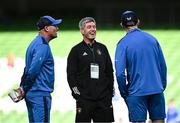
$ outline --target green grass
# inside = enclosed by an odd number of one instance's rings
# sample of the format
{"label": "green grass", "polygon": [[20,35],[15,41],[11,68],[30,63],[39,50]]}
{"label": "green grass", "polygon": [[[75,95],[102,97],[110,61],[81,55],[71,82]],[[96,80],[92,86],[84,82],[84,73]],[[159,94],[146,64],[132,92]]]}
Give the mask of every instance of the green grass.
{"label": "green grass", "polygon": [[8,113],[6,113],[2,111],[0,111],[0,122],[3,123],[14,123],[18,121],[18,123],[23,123],[28,122],[27,115],[27,113],[23,112],[24,113],[19,113],[16,111],[12,111]]}
{"label": "green grass", "polygon": [[[25,52],[28,45],[34,38],[37,34],[37,32],[33,31],[19,31],[16,32],[0,32],[0,57],[6,57],[9,55],[7,54],[13,53],[16,57],[18,56],[23,57],[25,56]],[[68,31],[61,31],[60,29],[60,31],[57,38],[51,41],[50,44],[52,47],[52,51],[56,57],[57,56],[66,57],[68,54],[72,46],[78,43],[82,40],[82,37],[78,30],[72,31],[74,30]],[[122,32],[118,30],[112,30],[110,31],[104,30],[97,32],[97,40],[103,43],[107,44],[108,49],[110,49],[110,52],[113,53],[117,42],[120,38],[124,32]]]}
{"label": "green grass", "polygon": [[[28,45],[34,38],[37,34],[37,32],[35,31],[14,31],[10,32],[0,32],[0,57],[6,57],[9,53],[13,53],[16,56],[24,57],[26,49]],[[68,54],[71,47],[78,43],[82,40],[82,37],[79,31],[80,30],[60,30],[60,31],[57,38],[51,41],[50,44],[52,46],[52,50],[55,56],[59,56],[64,57]],[[180,37],[180,31],[178,30],[148,30],[148,32],[149,32],[155,36],[159,41],[166,56],[168,57],[172,57],[176,60],[177,58],[173,56],[179,55],[177,54],[171,53],[178,49],[179,45],[178,40]],[[102,43],[106,44],[111,54],[114,56],[114,50],[116,46],[116,44],[123,35],[126,33],[119,29],[120,30],[97,30],[97,40]],[[171,63],[169,64],[172,64],[172,60]]]}
{"label": "green grass", "polygon": [[[15,122],[20,123],[28,123],[28,116],[27,112],[22,112],[12,111],[7,113],[2,111],[0,111],[0,123],[17,123]],[[52,111],[51,114],[51,123],[73,123],[74,121],[74,119],[75,115],[73,111],[68,111],[64,113],[62,113],[58,111]]]}
{"label": "green grass", "polygon": [[[168,69],[168,78],[172,77],[172,79],[169,79],[167,88],[165,92],[166,100],[166,104],[171,98],[175,98],[175,100],[180,110],[180,95],[179,97],[180,89],[179,91],[180,83],[180,62],[179,64],[180,58],[180,42],[179,44],[180,36],[180,30],[172,30],[174,29],[168,30],[157,29],[155,30],[145,30],[154,35],[159,41],[165,56],[166,61]],[[1,31],[0,34],[0,57],[6,57],[11,53],[15,55],[15,57],[23,57],[25,56],[25,52],[28,45],[31,41],[37,34],[37,32],[33,31],[16,31],[5,32]],[[51,41],[50,43],[54,56],[64,57],[68,57],[67,56],[71,48],[82,40],[82,37],[79,31],[80,30],[60,30],[60,31],[57,38]],[[114,54],[117,42],[125,35],[125,32],[120,29],[118,30],[97,30],[97,41],[104,43],[107,47],[112,57],[113,58],[114,58]],[[62,118],[65,123],[71,123],[73,116],[71,112],[64,113],[54,112],[56,113],[52,112],[53,116],[52,120],[57,120],[52,122],[58,122],[62,120]],[[21,117],[26,117],[25,113],[19,115],[15,117],[13,117],[14,112],[10,112],[9,114],[5,114],[1,115],[2,113],[1,111],[0,114],[0,122],[6,122],[10,123],[17,120],[22,121]],[[22,120],[27,120],[28,119],[24,119]],[[114,59],[111,60],[114,61]],[[11,117],[13,118],[8,118]]]}

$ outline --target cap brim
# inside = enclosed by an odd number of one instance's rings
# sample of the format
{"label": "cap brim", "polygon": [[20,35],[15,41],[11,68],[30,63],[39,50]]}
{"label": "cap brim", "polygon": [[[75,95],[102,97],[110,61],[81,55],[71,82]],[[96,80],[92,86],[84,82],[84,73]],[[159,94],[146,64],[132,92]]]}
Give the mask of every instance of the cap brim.
{"label": "cap brim", "polygon": [[62,19],[57,19],[59,20],[55,20],[52,24],[53,25],[57,25],[61,23],[62,21]]}

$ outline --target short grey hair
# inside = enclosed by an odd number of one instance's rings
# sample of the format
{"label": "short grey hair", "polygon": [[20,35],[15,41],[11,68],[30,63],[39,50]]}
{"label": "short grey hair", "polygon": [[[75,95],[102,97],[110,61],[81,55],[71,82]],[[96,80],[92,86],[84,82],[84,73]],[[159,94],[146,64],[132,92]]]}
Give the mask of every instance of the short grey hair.
{"label": "short grey hair", "polygon": [[82,18],[79,22],[79,27],[80,29],[84,28],[86,23],[90,22],[94,22],[96,25],[96,22],[94,18],[92,17],[86,17]]}

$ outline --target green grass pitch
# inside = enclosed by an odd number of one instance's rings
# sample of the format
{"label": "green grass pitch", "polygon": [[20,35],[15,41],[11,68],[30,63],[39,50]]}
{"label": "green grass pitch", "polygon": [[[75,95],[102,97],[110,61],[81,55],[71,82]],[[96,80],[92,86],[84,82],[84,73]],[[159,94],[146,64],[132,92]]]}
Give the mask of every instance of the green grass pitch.
{"label": "green grass pitch", "polygon": [[[166,91],[165,90],[166,104],[172,98],[174,98],[180,110],[180,97],[179,95],[180,91],[179,87],[180,87],[180,52],[180,30],[161,30],[155,29],[157,30],[146,30],[157,38],[161,46],[164,53],[167,65],[168,71],[168,85]],[[37,34],[37,32],[35,31],[18,31],[14,32],[14,31],[5,32],[1,31],[0,34],[0,58],[6,57],[11,53],[15,55],[15,57],[23,57],[24,59],[26,49],[28,45],[31,41]],[[60,30],[58,34],[58,38],[54,39],[50,43],[54,56],[63,57],[67,57],[68,54],[71,48],[82,40],[82,37],[79,31],[80,30]],[[110,53],[112,58],[114,58],[114,54],[117,42],[125,35],[125,32],[120,29],[118,30],[97,30],[97,41],[104,43],[107,47]],[[13,118],[13,114],[17,112],[11,112],[7,114],[3,113],[5,112],[0,111],[0,122],[6,123],[10,123],[17,120],[20,122],[23,120],[23,122],[28,119],[23,119],[26,115],[26,113],[20,114]],[[72,121],[73,117],[73,113],[69,112],[62,114],[58,112],[52,112],[53,116],[57,121],[52,121],[53,122],[58,122],[58,121],[63,119],[64,123],[69,123]],[[114,59],[111,60],[114,62]],[[61,117],[61,119],[58,118]]]}

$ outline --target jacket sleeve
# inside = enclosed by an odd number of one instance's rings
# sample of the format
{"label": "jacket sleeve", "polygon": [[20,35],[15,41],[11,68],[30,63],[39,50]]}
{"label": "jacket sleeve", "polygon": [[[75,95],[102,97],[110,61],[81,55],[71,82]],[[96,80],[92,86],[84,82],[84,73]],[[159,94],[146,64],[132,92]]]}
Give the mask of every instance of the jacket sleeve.
{"label": "jacket sleeve", "polygon": [[67,61],[67,80],[70,88],[72,92],[72,96],[76,99],[78,99],[80,95],[80,93],[78,89],[76,76],[77,74],[78,61],[77,50],[76,52],[75,48],[72,48],[68,56]]}
{"label": "jacket sleeve", "polygon": [[109,88],[113,98],[115,92],[114,87],[114,76],[113,72],[114,72],[111,59],[107,48],[105,46],[106,56],[107,56],[106,60],[107,58],[106,63],[106,68],[105,73],[106,71],[106,76],[108,77],[109,83]]}
{"label": "jacket sleeve", "polygon": [[158,42],[159,54],[160,68],[160,74],[163,86],[164,90],[166,89],[167,83],[167,68],[163,53],[161,48]]}
{"label": "jacket sleeve", "polygon": [[125,72],[126,66],[126,51],[124,47],[119,44],[118,44],[116,48],[115,57],[115,63],[116,77],[117,81],[121,96],[124,98],[126,97],[128,93],[127,93],[126,78]]}
{"label": "jacket sleeve", "polygon": [[[29,68],[26,67],[24,71],[24,73],[21,79],[21,84],[20,87],[21,85],[26,93],[31,87],[32,87],[33,83],[35,80],[38,74],[39,74],[44,61],[46,60],[46,58],[48,51],[48,45],[44,44],[40,44],[42,45],[39,45],[35,48],[33,52],[31,64],[30,64]],[[31,56],[26,56],[29,57]]]}

